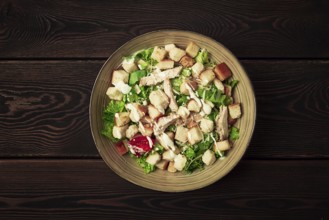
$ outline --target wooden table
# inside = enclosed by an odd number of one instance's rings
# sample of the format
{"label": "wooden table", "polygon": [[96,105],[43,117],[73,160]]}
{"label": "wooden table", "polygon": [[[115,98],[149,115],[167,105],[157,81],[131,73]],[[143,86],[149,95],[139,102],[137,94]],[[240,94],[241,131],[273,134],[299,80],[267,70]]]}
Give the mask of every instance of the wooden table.
{"label": "wooden table", "polygon": [[[81,218],[100,219],[302,219],[329,219],[329,2],[324,0],[234,1],[185,1],[138,1],[126,0],[100,1],[0,0],[0,219],[77,219]],[[209,187],[187,193],[165,193],[153,191],[136,186],[119,177],[108,168],[98,154],[91,135],[88,116],[89,100],[93,83],[104,61],[122,44],[136,36],[156,29],[179,29],[195,31],[213,38],[227,46],[240,60],[250,76],[255,89],[257,104],[257,120],[253,139],[241,163],[228,175]]]}

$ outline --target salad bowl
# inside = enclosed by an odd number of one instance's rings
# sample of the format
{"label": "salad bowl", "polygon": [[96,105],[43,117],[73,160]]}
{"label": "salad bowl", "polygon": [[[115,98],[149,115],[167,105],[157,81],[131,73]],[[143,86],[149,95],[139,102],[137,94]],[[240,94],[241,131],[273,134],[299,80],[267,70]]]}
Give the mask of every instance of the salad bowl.
{"label": "salad bowl", "polygon": [[[160,30],[141,35],[129,41],[115,51],[104,64],[99,73],[95,81],[91,96],[89,112],[91,129],[95,144],[99,153],[105,162],[116,174],[130,182],[143,187],[154,190],[168,192],[179,192],[195,190],[209,185],[217,181],[226,175],[236,166],[243,156],[248,146],[252,136],[255,124],[256,114],[256,103],[253,88],[246,72],[241,65],[238,60],[228,49],[218,42],[206,36],[194,32],[177,30]],[[122,62],[122,58],[136,51],[155,46],[163,46],[169,44],[174,44],[181,48],[185,48],[189,42],[194,42],[202,48],[207,49],[213,60],[218,63],[225,62],[233,73],[233,79],[239,80],[239,84],[236,88],[233,95],[234,99],[242,105],[242,116],[237,122],[235,126],[239,128],[240,134],[238,140],[234,141],[234,146],[223,160],[216,161],[213,165],[205,167],[192,173],[186,173],[182,172],[172,173],[160,170],[147,174],[140,167],[136,165],[136,161],[128,155],[122,156],[117,152],[113,142],[102,134],[103,124],[102,115],[105,107],[109,101],[106,92],[111,83],[111,73],[120,66]]]}

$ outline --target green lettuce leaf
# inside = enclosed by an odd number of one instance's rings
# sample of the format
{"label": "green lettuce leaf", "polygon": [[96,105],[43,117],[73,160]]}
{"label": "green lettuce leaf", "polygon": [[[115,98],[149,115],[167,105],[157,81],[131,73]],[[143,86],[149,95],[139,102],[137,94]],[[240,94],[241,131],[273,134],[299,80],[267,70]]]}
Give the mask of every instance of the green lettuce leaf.
{"label": "green lettuce leaf", "polygon": [[133,71],[135,72],[130,73],[129,80],[128,84],[131,86],[136,84],[141,78],[146,76],[146,71],[144,70],[136,70],[138,71]]}
{"label": "green lettuce leaf", "polygon": [[147,174],[153,172],[155,170],[155,166],[150,164],[146,162],[146,159],[147,155],[143,155],[142,157],[138,158],[136,156],[136,160],[140,167],[142,167],[145,173]]}
{"label": "green lettuce leaf", "polygon": [[105,108],[103,112],[103,122],[104,120],[103,128],[101,132],[103,135],[107,137],[114,142],[118,142],[120,140],[115,138],[114,138],[112,133],[114,125],[114,121],[115,113],[123,112],[125,109],[125,104],[123,101],[119,101],[111,100]]}
{"label": "green lettuce leaf", "polygon": [[229,139],[231,140],[235,140],[239,139],[239,129],[233,126],[230,131],[229,135]]}

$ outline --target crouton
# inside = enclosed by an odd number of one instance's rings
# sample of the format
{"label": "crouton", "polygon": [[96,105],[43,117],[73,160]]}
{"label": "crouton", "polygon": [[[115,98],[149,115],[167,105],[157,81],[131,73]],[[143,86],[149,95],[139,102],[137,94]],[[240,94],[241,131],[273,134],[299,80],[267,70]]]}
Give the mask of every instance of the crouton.
{"label": "crouton", "polygon": [[130,122],[129,113],[127,112],[119,112],[121,113],[116,113],[115,116],[115,125],[118,126],[123,126],[129,123]]}
{"label": "crouton", "polygon": [[155,105],[148,105],[147,108],[149,115],[152,119],[156,119],[162,116],[163,114],[160,112],[159,111],[156,107],[153,106]]}
{"label": "crouton", "polygon": [[126,131],[126,136],[128,139],[132,139],[139,131],[137,125],[133,124],[135,125],[130,125]]}
{"label": "crouton", "polygon": [[192,58],[186,55],[185,55],[180,59],[179,63],[186,68],[192,67],[195,62]]}
{"label": "crouton", "polygon": [[194,78],[198,78],[201,72],[204,71],[204,65],[202,63],[198,62],[196,62],[192,67],[192,75]]}
{"label": "crouton", "polygon": [[160,157],[159,153],[155,152],[155,153],[148,155],[145,161],[150,164],[153,165],[154,165],[160,161],[161,159],[161,155]]}
{"label": "crouton", "polygon": [[182,171],[186,164],[187,160],[187,159],[184,155],[180,154],[179,154],[175,157],[174,162],[174,166],[178,171]]}
{"label": "crouton", "polygon": [[186,48],[186,50],[187,54],[193,58],[196,57],[200,49],[200,47],[193,42],[190,42]]}
{"label": "crouton", "polygon": [[156,91],[152,91],[149,96],[149,99],[152,105],[158,109],[158,111],[162,113],[163,114],[165,113],[165,109],[169,106],[169,99],[167,95],[161,90],[154,90]]}
{"label": "crouton", "polygon": [[165,50],[168,52],[172,49],[177,47],[174,45],[176,44],[169,44],[165,45]]}
{"label": "crouton", "polygon": [[174,60],[175,62],[179,62],[180,60],[186,53],[185,51],[179,48],[175,48],[177,47],[173,48],[169,51],[169,55],[170,59]]}
{"label": "crouton", "polygon": [[167,53],[168,52],[164,49],[166,48],[155,46],[153,51],[151,55],[151,58],[159,62],[164,59]]}
{"label": "crouton", "polygon": [[129,116],[131,120],[131,121],[135,122],[139,122],[141,118],[145,116],[147,111],[147,107],[145,106],[143,106],[137,103],[129,103],[125,105],[126,109],[130,111],[130,115]]}
{"label": "crouton", "polygon": [[110,99],[114,100],[118,100],[118,101],[122,100],[123,96],[123,95],[117,88],[113,87],[109,87],[106,93],[106,94]]}
{"label": "crouton", "polygon": [[122,138],[126,137],[126,130],[128,129],[128,125],[124,125],[126,126],[122,126],[120,127],[118,126],[114,126],[112,132],[113,137],[118,139],[122,139]]}
{"label": "crouton", "polygon": [[155,164],[155,165],[158,169],[165,170],[166,170],[169,164],[169,161],[165,160],[162,160]]}
{"label": "crouton", "polygon": [[170,161],[168,166],[167,171],[173,173],[177,172],[177,170],[174,165],[174,161]]}
{"label": "crouton", "polygon": [[115,88],[119,90],[122,94],[127,94],[131,91],[131,87],[123,82],[121,81],[120,81],[115,84]]}
{"label": "crouton", "polygon": [[215,79],[215,75],[213,71],[209,69],[207,70],[206,70],[201,73],[200,73],[199,77],[201,81],[201,83],[200,81],[201,85],[206,86],[210,83]]}
{"label": "crouton", "polygon": [[183,143],[186,143],[188,139],[187,135],[188,131],[188,129],[182,126],[177,126],[175,136],[175,140],[177,140]]}
{"label": "crouton", "polygon": [[138,68],[136,64],[135,64],[133,60],[126,60],[126,59],[122,62],[122,66],[124,70],[128,73],[130,73],[137,70]]}
{"label": "crouton", "polygon": [[207,133],[211,132],[212,130],[213,132],[214,126],[214,122],[212,120],[204,118],[202,118],[200,122],[200,127],[202,131],[202,132]]}
{"label": "crouton", "polygon": [[213,164],[216,160],[216,158],[214,152],[208,149],[209,150],[206,150],[202,156],[202,161],[208,166]]}
{"label": "crouton", "polygon": [[187,109],[192,112],[200,112],[201,108],[199,104],[198,104],[196,100],[192,99],[190,99],[187,104]]}
{"label": "crouton", "polygon": [[185,119],[190,115],[190,111],[185,107],[184,106],[180,106],[178,109],[177,113],[181,118]]}
{"label": "crouton", "polygon": [[194,126],[196,127],[193,127],[188,130],[188,135],[187,133],[189,143],[193,145],[194,144],[195,144],[199,142],[203,139],[203,134],[199,127],[198,126]]}
{"label": "crouton", "polygon": [[223,93],[224,93],[224,91],[225,89],[223,84],[219,79],[215,78],[214,80],[214,84],[217,89]]}
{"label": "crouton", "polygon": [[231,148],[230,144],[228,140],[223,140],[225,141],[220,141],[215,143],[214,148],[216,152],[219,151],[225,151],[230,149]]}
{"label": "crouton", "polygon": [[116,70],[114,71],[113,72],[112,77],[112,81],[111,81],[113,85],[114,85],[121,81],[126,84],[128,83],[129,78],[129,74],[124,70]]}
{"label": "crouton", "polygon": [[156,64],[156,67],[160,69],[161,70],[170,69],[174,67],[174,61],[169,59],[164,59],[166,60],[163,60]]}
{"label": "crouton", "polygon": [[240,103],[235,103],[228,106],[229,113],[229,115],[232,119],[236,119],[241,117],[241,110]]}
{"label": "crouton", "polygon": [[217,64],[214,70],[215,73],[217,78],[222,81],[226,80],[227,79],[232,76],[232,73],[230,69],[227,65],[226,63],[219,63],[221,64]]}
{"label": "crouton", "polygon": [[169,150],[165,150],[162,155],[162,158],[165,160],[170,161],[174,161],[174,159],[176,156],[177,155],[173,152]]}

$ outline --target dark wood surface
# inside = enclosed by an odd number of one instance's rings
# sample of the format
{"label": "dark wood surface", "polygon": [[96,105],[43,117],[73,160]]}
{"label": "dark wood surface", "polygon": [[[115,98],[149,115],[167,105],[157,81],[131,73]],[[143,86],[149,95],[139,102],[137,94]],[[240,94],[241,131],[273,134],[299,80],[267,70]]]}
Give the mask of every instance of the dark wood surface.
{"label": "dark wood surface", "polygon": [[[329,23],[329,2],[324,0],[234,1],[74,1],[36,1],[1,0],[0,5],[0,219],[174,219],[320,219],[329,219]],[[195,31],[213,38],[221,42],[236,54],[247,71],[254,86],[257,104],[257,120],[254,135],[242,162],[224,178],[211,186],[196,191],[176,194],[155,192],[134,185],[122,179],[112,172],[99,157],[90,132],[88,114],[90,93],[97,73],[108,56],[129,39],[149,31],[172,28]]]}

